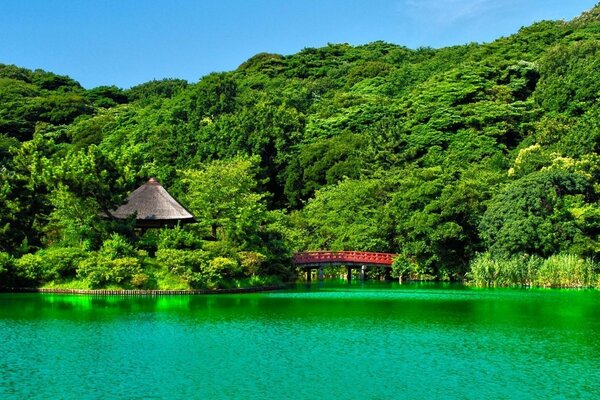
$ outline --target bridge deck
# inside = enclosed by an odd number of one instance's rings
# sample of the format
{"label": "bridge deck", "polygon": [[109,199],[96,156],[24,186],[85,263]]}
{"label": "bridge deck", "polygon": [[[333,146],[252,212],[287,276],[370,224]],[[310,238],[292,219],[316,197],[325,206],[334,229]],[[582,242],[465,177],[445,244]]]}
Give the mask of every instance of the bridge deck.
{"label": "bridge deck", "polygon": [[312,252],[304,252],[296,253],[293,258],[293,264],[301,266],[336,264],[345,264],[372,265],[391,266],[393,262],[393,258],[396,254],[371,252],[353,251],[314,251]]}

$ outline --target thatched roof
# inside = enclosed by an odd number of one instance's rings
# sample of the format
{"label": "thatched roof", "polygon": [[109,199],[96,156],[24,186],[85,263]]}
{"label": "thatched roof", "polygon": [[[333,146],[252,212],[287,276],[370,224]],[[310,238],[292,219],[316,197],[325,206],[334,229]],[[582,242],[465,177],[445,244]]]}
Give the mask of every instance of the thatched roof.
{"label": "thatched roof", "polygon": [[136,226],[141,227],[151,227],[172,226],[178,223],[184,223],[195,222],[194,216],[173,198],[160,184],[155,178],[151,178],[147,182],[131,193],[126,203],[111,213],[114,218],[125,219],[136,213]]}

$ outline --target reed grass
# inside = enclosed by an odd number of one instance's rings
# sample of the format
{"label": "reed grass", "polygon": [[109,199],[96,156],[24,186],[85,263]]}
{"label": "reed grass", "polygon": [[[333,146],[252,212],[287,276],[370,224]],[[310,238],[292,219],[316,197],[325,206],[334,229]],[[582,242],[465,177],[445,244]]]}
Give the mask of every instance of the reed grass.
{"label": "reed grass", "polygon": [[496,287],[505,286],[530,286],[564,288],[582,288],[593,287],[600,288],[600,263],[590,259],[584,259],[572,254],[557,254],[546,259],[533,255],[520,255],[505,259],[492,257],[490,253],[484,253],[477,256],[471,263],[467,279],[478,286]]}

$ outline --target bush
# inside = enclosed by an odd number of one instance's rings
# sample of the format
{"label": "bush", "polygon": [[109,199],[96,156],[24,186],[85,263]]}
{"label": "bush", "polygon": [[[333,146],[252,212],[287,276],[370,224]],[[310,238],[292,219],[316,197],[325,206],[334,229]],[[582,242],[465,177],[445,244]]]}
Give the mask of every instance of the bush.
{"label": "bush", "polygon": [[183,228],[177,226],[173,228],[166,228],[159,231],[157,243],[157,250],[168,249],[192,249],[199,246],[200,242],[196,236],[192,232],[184,230]]}
{"label": "bush", "polygon": [[76,273],[76,269],[78,262],[86,257],[86,253],[84,250],[77,248],[50,248],[37,253],[41,255],[45,268],[51,271],[55,279],[70,277],[74,277]]}
{"label": "bush", "polygon": [[205,282],[207,286],[212,288],[220,286],[223,280],[230,280],[237,277],[240,277],[242,270],[238,262],[232,259],[223,257],[216,257],[211,260],[201,271]]}
{"label": "bush", "polygon": [[163,249],[156,252],[156,259],[159,264],[167,267],[170,272],[186,281],[190,286],[195,288],[204,287],[212,288],[223,287],[228,280],[232,280],[243,275],[241,266],[235,259],[224,257],[213,257],[211,253],[203,250],[187,250]]}
{"label": "bush", "polygon": [[92,288],[99,288],[104,287],[110,284],[119,284],[121,287],[130,283],[136,286],[140,283],[140,277],[136,278],[135,285],[133,281],[133,277],[143,274],[141,259],[134,257],[126,257],[113,259],[99,253],[95,253],[78,264],[77,276],[85,281]]}
{"label": "bush", "polygon": [[123,286],[131,285],[138,287],[145,285],[149,278],[146,274],[146,280],[140,275],[144,275],[142,266],[143,261],[147,254],[145,251],[138,251],[122,236],[115,233],[109,239],[105,240],[100,250],[97,252],[90,253],[88,257],[80,262],[77,269],[77,276],[82,279],[92,288],[100,288],[112,284]]}
{"label": "bush", "polygon": [[282,281],[279,276],[275,276],[269,275],[271,276],[253,276],[248,279],[248,284],[251,286],[262,286],[279,285],[283,282]]}
{"label": "bush", "polygon": [[122,257],[133,257],[137,256],[137,253],[133,246],[122,236],[118,234],[113,233],[110,238],[104,241],[100,250],[100,254],[107,256],[112,259],[116,259]]}
{"label": "bush", "polygon": [[419,264],[415,258],[405,255],[398,255],[394,260],[392,266],[392,276],[403,279],[406,278],[413,280],[433,280],[435,277],[427,273],[427,269]]}
{"label": "bush", "polygon": [[16,276],[28,284],[38,284],[46,280],[51,279],[43,268],[41,255],[37,254],[26,254],[15,261]]}
{"label": "bush", "polygon": [[166,249],[156,251],[156,259],[159,265],[166,266],[170,272],[180,277],[184,280],[191,286],[195,288],[201,287],[205,285],[205,280],[202,272],[207,265],[210,259],[210,254],[202,250],[188,250]]}
{"label": "bush", "polygon": [[244,273],[249,276],[254,276],[260,273],[261,266],[264,262],[267,257],[260,253],[247,251],[248,252],[240,252],[236,255],[239,257],[241,266]]}
{"label": "bush", "polygon": [[9,254],[4,252],[0,252],[0,287],[6,286],[8,283],[8,277],[9,273],[12,269],[14,260],[12,258]]}
{"label": "bush", "polygon": [[139,288],[143,288],[147,287],[150,278],[147,274],[143,273],[139,273],[134,275],[131,277],[131,283],[134,287]]}
{"label": "bush", "polygon": [[0,252],[0,274],[2,274],[6,272],[7,270],[8,261],[10,258],[10,257],[7,253],[3,252]]}
{"label": "bush", "polygon": [[85,251],[78,248],[49,248],[44,250],[41,250],[34,254],[26,254],[15,261],[16,275],[28,284],[39,284],[63,278],[75,277],[76,267],[79,261],[85,258]]}

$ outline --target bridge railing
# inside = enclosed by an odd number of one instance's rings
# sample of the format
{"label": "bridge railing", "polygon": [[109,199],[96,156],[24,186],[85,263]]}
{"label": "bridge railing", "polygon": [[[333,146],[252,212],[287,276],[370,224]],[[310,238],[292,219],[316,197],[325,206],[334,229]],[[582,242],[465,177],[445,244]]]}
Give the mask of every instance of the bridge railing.
{"label": "bridge railing", "polygon": [[357,263],[381,265],[392,265],[395,254],[358,251],[315,251],[311,252],[302,252],[294,254],[293,262],[298,265],[307,264],[347,263]]}

